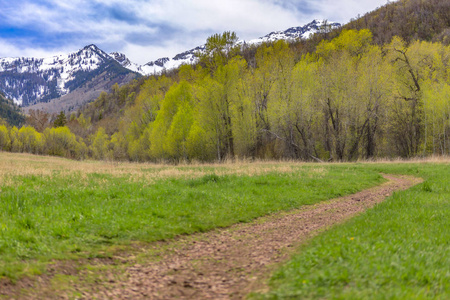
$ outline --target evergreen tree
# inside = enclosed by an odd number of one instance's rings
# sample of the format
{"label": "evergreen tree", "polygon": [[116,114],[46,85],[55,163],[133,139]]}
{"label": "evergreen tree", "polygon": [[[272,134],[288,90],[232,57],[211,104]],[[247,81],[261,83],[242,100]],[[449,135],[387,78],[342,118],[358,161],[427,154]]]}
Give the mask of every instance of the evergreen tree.
{"label": "evergreen tree", "polygon": [[67,121],[64,111],[61,111],[54,122],[54,126],[55,128],[60,127],[64,127],[66,125]]}

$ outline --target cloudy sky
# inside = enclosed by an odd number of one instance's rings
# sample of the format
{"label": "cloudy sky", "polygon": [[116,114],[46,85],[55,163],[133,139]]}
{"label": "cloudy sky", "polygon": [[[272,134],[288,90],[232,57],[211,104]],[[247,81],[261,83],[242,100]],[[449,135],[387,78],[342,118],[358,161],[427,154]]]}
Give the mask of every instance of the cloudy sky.
{"label": "cloudy sky", "polygon": [[303,25],[315,19],[326,19],[330,21],[345,23],[354,18],[387,3],[387,0],[207,0],[0,0],[0,57],[46,57],[75,51],[89,44],[95,44],[106,52],[118,51],[124,53],[133,61],[141,64],[165,56],[170,56],[203,44],[208,36],[225,31],[235,31],[240,39],[250,39],[262,36],[270,32]]}

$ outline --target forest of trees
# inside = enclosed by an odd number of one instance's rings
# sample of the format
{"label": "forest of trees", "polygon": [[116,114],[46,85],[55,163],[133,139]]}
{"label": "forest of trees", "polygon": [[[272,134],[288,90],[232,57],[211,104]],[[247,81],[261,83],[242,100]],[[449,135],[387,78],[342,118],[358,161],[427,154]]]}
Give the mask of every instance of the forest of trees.
{"label": "forest of trees", "polygon": [[[238,157],[270,159],[286,158],[321,161],[347,161],[361,158],[425,156],[431,154],[450,155],[450,47],[439,43],[418,41],[407,44],[399,37],[394,37],[390,43],[381,47],[374,43],[371,31],[365,30],[344,30],[336,39],[321,41],[314,53],[304,55],[299,59],[293,48],[283,41],[259,46],[252,62],[245,60],[234,47],[235,35],[228,32],[210,37],[207,42],[208,52],[197,66],[183,65],[176,75],[153,77],[121,87],[115,86],[111,94],[103,94],[79,115],[72,115],[65,126],[55,128],[26,126],[21,128],[0,126],[0,149],[14,151],[59,155],[68,157],[141,161],[178,161],[182,160],[215,161]],[[111,106],[121,107],[114,117],[104,118]]]}
{"label": "forest of trees", "polygon": [[448,36],[450,25],[449,2],[441,0],[402,0],[387,5],[331,32],[325,31],[309,40],[288,43],[281,41],[248,48],[235,47],[236,34],[231,32],[214,35],[207,39],[206,52],[195,66],[185,65],[162,75],[139,79],[123,86],[115,85],[110,93],[102,93],[97,100],[67,118],[62,113],[58,117],[39,111],[29,111],[24,128],[13,127],[0,123],[0,150],[56,155],[79,159],[89,158],[113,160],[148,161],[220,161],[231,158],[298,159],[309,161],[349,161],[360,159],[450,155],[450,49]]}
{"label": "forest of trees", "polygon": [[394,36],[400,37],[408,43],[416,40],[431,41],[438,41],[448,45],[450,41],[450,1],[446,0],[402,0],[392,2],[345,25],[343,29],[369,29],[373,34],[375,43],[382,45],[389,43]]}

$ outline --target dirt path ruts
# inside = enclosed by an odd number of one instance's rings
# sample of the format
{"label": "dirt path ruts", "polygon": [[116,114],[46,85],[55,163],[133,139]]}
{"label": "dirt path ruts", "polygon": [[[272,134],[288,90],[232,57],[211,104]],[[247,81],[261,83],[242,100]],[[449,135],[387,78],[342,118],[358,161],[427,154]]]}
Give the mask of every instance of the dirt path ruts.
{"label": "dirt path ruts", "polygon": [[[379,186],[348,196],[331,200],[297,210],[266,217],[247,224],[238,224],[226,229],[215,230],[211,232],[180,237],[172,241],[153,243],[149,252],[161,259],[150,259],[151,262],[130,267],[126,270],[125,279],[118,282],[114,280],[92,286],[91,290],[79,289],[82,297],[88,299],[234,299],[240,299],[250,292],[264,289],[263,283],[277,264],[288,259],[294,248],[322,229],[344,221],[382,201],[395,190],[404,190],[422,181],[416,178],[401,176],[383,175],[389,181]],[[63,294],[57,294],[54,298],[66,298]],[[104,278],[114,278],[113,274],[106,274]]]}

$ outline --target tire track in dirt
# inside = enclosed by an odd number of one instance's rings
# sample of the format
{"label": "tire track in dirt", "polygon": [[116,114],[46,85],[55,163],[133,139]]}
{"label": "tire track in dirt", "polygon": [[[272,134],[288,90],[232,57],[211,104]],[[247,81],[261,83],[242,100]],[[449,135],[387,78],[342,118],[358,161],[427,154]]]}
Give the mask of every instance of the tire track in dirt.
{"label": "tire track in dirt", "polygon": [[[180,237],[167,242],[152,243],[147,249],[150,262],[133,265],[127,269],[124,276],[117,280],[115,274],[102,274],[103,281],[91,286],[74,286],[75,291],[79,291],[83,298],[90,299],[241,299],[250,292],[257,290],[262,292],[265,288],[264,283],[276,266],[288,259],[296,247],[320,231],[349,219],[380,202],[397,190],[404,190],[422,181],[421,179],[404,176],[383,175],[388,181],[382,185],[347,196],[323,202],[293,211],[268,216],[246,224],[238,224],[225,229],[220,229],[209,232]],[[68,297],[63,294],[51,295],[43,289],[38,288],[36,293],[31,298],[43,296],[63,299]]]}

